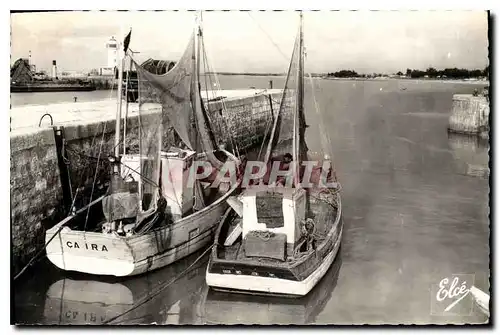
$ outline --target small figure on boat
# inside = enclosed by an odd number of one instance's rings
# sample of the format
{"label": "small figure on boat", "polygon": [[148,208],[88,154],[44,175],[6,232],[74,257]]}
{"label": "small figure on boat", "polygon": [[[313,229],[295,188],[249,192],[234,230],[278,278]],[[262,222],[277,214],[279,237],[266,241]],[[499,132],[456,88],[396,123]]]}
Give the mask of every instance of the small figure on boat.
{"label": "small figure on boat", "polygon": [[[277,186],[283,186],[286,184],[287,178],[291,176],[292,173],[291,168],[291,164],[293,160],[293,156],[289,153],[285,153],[284,155],[280,155],[273,157],[268,165],[267,171],[264,180],[265,184]],[[279,162],[279,168],[280,174],[276,178],[276,180],[270,180],[273,167],[275,162]]]}
{"label": "small figure on boat", "polygon": [[301,237],[305,242],[306,247],[305,250],[299,250],[302,251],[308,251],[312,249],[316,249],[316,242],[314,237],[315,229],[315,224],[313,220],[314,219],[308,218],[304,221],[302,221],[301,226]]}
{"label": "small figure on boat", "polygon": [[283,155],[282,164],[283,162],[282,167],[284,167],[286,169],[288,168],[290,163],[292,162],[293,158],[291,154],[289,153],[285,153],[287,154]]}
{"label": "small figure on boat", "polygon": [[293,156],[289,153],[285,153],[287,154],[284,154],[281,160],[280,169],[280,171],[288,171],[287,175],[282,175],[278,176],[277,181],[277,185],[284,186],[286,183],[286,178],[288,178],[292,173],[291,168],[291,164],[293,160]]}

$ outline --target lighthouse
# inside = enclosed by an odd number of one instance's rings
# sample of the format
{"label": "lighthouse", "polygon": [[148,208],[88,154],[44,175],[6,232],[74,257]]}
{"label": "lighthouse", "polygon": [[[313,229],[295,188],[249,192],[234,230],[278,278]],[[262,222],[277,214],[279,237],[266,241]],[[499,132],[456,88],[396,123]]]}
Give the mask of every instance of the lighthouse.
{"label": "lighthouse", "polygon": [[114,37],[110,37],[112,38],[106,43],[106,45],[108,56],[108,60],[107,67],[113,69],[116,65],[117,67],[117,54],[118,50],[117,46],[117,42]]}
{"label": "lighthouse", "polygon": [[53,60],[52,63],[52,68],[51,75],[53,79],[58,79],[57,72],[57,67],[56,60]]}

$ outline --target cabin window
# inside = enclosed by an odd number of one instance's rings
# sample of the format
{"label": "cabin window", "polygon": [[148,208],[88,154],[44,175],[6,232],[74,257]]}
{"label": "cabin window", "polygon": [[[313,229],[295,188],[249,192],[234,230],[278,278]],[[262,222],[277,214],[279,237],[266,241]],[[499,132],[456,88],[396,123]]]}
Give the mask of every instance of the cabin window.
{"label": "cabin window", "polygon": [[257,212],[258,222],[266,224],[266,228],[279,228],[284,227],[284,220],[282,207],[282,203],[283,199],[281,194],[269,195],[271,194],[267,194],[261,197],[257,196],[256,201]]}

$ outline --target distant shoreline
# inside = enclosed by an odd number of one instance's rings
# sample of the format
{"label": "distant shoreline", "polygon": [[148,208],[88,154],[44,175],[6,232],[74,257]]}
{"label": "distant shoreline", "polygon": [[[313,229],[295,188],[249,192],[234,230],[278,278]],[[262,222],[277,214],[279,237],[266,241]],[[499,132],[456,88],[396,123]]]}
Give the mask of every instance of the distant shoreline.
{"label": "distant shoreline", "polygon": [[211,72],[206,74],[213,75],[218,75],[237,76],[263,76],[267,77],[271,76],[276,77],[284,77],[287,75],[286,74],[266,73],[236,73],[222,72],[216,73],[218,72]]}
{"label": "distant shoreline", "polygon": [[[390,80],[413,81],[433,82],[448,83],[459,83],[468,84],[485,85],[489,86],[490,84],[489,80],[477,80],[455,79],[448,79],[426,78],[412,78],[380,77],[376,78],[348,77],[330,77],[320,74],[312,74],[312,77],[327,80],[350,81],[385,81]],[[271,77],[286,77],[286,74],[260,73],[209,73],[212,74],[228,76],[248,76]]]}
{"label": "distant shoreline", "polygon": [[454,79],[448,79],[426,78],[392,78],[388,77],[370,78],[348,77],[344,78],[332,77],[320,77],[325,80],[352,81],[385,81],[389,80],[412,81],[432,82],[447,83],[455,83],[469,84],[484,85],[489,86],[490,84],[489,80],[476,80]]}

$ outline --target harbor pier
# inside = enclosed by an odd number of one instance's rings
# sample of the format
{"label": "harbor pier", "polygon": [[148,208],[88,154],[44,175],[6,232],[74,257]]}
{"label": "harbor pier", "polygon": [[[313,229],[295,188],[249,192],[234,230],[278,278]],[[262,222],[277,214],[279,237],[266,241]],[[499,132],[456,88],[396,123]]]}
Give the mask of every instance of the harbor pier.
{"label": "harbor pier", "polygon": [[489,138],[489,117],[490,109],[488,97],[479,95],[475,96],[472,94],[456,94],[453,96],[452,111],[449,121],[449,131],[459,133],[471,135],[478,135],[484,138]]}

